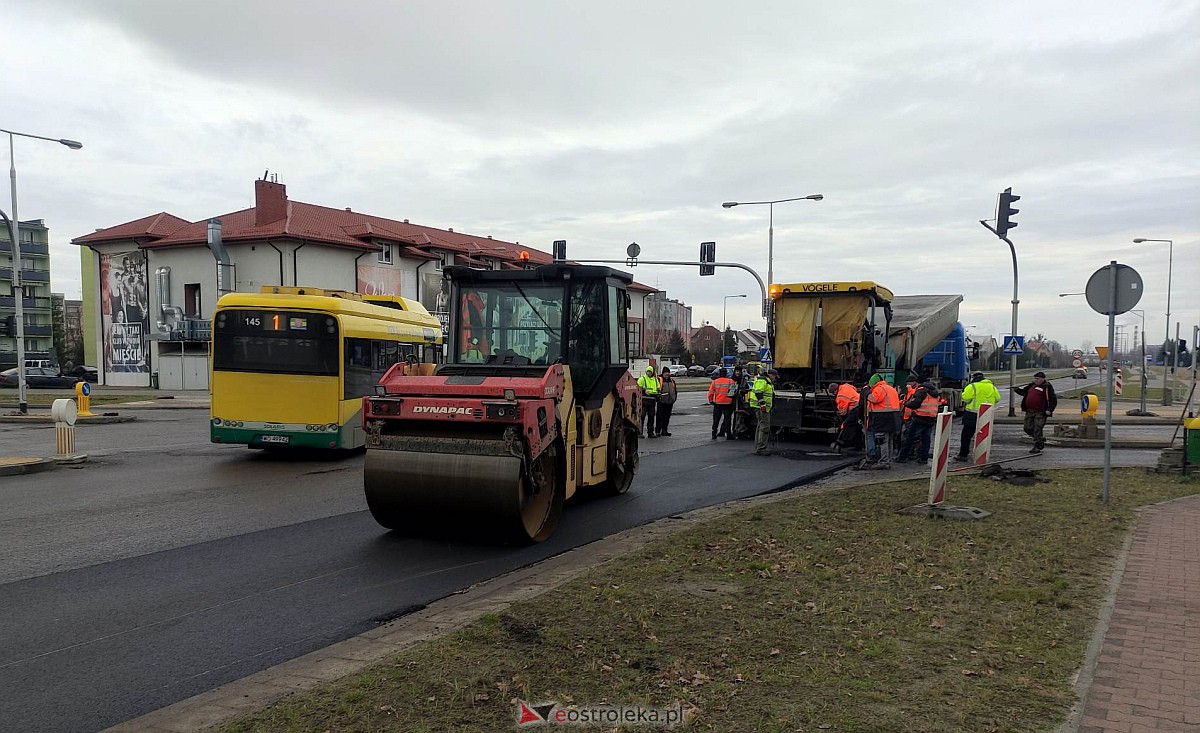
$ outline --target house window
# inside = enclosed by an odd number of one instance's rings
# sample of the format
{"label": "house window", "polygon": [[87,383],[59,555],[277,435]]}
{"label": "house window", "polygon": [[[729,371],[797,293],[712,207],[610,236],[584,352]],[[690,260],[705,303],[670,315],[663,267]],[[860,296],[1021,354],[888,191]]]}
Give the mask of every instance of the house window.
{"label": "house window", "polygon": [[201,285],[197,283],[184,284],[184,300],[183,307],[185,317],[192,318],[199,318],[201,314]]}
{"label": "house window", "polygon": [[440,258],[434,261],[435,270],[440,270],[447,266],[450,266],[453,262],[453,255],[446,252],[436,252],[432,253],[436,255]]}
{"label": "house window", "polygon": [[637,358],[642,356],[642,322],[630,320],[627,325],[627,334],[628,356],[631,358]]}
{"label": "house window", "polygon": [[382,243],[378,258],[379,263],[392,264],[393,261],[392,256],[392,245],[389,243]]}

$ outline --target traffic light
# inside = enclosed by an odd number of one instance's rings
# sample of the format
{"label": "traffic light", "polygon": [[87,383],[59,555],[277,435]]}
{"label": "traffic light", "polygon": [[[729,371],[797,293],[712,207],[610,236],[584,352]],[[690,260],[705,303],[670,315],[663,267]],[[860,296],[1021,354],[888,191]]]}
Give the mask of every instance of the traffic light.
{"label": "traffic light", "polygon": [[0,320],[0,335],[9,336],[15,336],[16,331],[15,326],[15,314],[10,314],[2,320]]}
{"label": "traffic light", "polygon": [[[700,263],[712,263],[716,261],[715,249],[716,247],[716,242],[702,242],[700,245]],[[700,264],[700,276],[715,275],[715,266],[707,264]]]}
{"label": "traffic light", "polygon": [[1020,200],[1020,196],[1012,194],[1012,190],[1010,186],[1004,190],[1000,195],[997,213],[997,219],[996,232],[999,237],[1004,238],[1009,230],[1018,226],[1017,222],[1011,220],[1019,211],[1019,209],[1012,208],[1012,204]]}

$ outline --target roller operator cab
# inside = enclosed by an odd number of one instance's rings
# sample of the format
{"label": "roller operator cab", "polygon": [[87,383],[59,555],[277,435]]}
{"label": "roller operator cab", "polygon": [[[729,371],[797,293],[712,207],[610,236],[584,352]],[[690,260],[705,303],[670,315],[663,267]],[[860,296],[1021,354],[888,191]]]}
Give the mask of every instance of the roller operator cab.
{"label": "roller operator cab", "polygon": [[627,369],[626,338],[629,275],[604,267],[554,264],[528,270],[501,271],[446,267],[451,308],[446,362],[424,375],[401,363],[384,374],[373,396],[364,398],[363,418],[367,439],[364,484],[369,509],[380,525],[406,533],[433,533],[521,543],[543,541],[554,532],[566,500],[585,487],[616,495],[628,491],[638,466],[639,403],[635,379]]}

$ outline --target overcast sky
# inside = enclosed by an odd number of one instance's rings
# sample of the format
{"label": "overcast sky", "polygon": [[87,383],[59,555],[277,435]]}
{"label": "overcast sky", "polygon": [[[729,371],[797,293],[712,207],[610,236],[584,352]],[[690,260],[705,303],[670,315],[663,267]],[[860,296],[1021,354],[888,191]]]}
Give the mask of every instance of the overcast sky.
{"label": "overcast sky", "polygon": [[[566,238],[571,258],[619,258],[634,240],[648,259],[696,259],[699,241],[717,241],[718,259],[742,261],[767,276],[768,206],[721,207],[721,202],[826,196],[774,206],[776,281],[877,280],[898,294],[962,293],[962,321],[978,334],[1008,332],[1013,269],[1008,247],[978,223],[994,216],[997,193],[1010,185],[1021,198],[1014,239],[1020,273],[1020,332],[1045,334],[1070,346],[1106,342],[1106,318],[1059,292],[1082,291],[1091,273],[1114,259],[1141,272],[1150,343],[1162,343],[1167,299],[1168,245],[1131,243],[1135,237],[1175,240],[1171,313],[1188,334],[1200,315],[1200,2],[1115,1],[970,3],[862,2],[584,2],[216,0],[6,0],[0,68],[0,128],[83,141],[82,151],[18,137],[19,216],[45,219],[51,230],[54,289],[80,295],[77,236],[163,210],[193,221],[251,206],[254,180],[269,168],[298,200],[550,248],[552,239]],[[635,275],[694,306],[695,321],[722,322],[723,295],[749,294],[727,302],[729,322],[736,327],[759,326],[756,282],[738,270],[700,279],[694,269],[642,266]]]}

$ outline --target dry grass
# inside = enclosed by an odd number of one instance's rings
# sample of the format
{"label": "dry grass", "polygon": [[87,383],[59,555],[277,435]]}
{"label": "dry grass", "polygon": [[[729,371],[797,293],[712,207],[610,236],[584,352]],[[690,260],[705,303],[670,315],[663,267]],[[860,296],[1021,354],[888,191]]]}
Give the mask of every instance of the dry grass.
{"label": "dry grass", "polygon": [[683,701],[699,709],[689,729],[724,731],[1052,731],[1073,703],[1072,677],[1079,668],[1117,552],[1138,506],[1197,492],[1200,482],[1130,470],[1116,472],[1111,506],[1100,504],[1101,473],[1090,470],[1049,472],[1049,482],[1023,487],[974,478],[953,478],[951,500],[995,512],[985,522],[938,522],[899,515],[895,510],[924,500],[925,482],[901,482],[807,496],[751,509],[673,536],[497,617],[488,615],[464,631],[420,646],[318,692],[295,696],[265,711],[227,726],[225,731],[489,731],[515,728],[515,700],[666,705]]}

